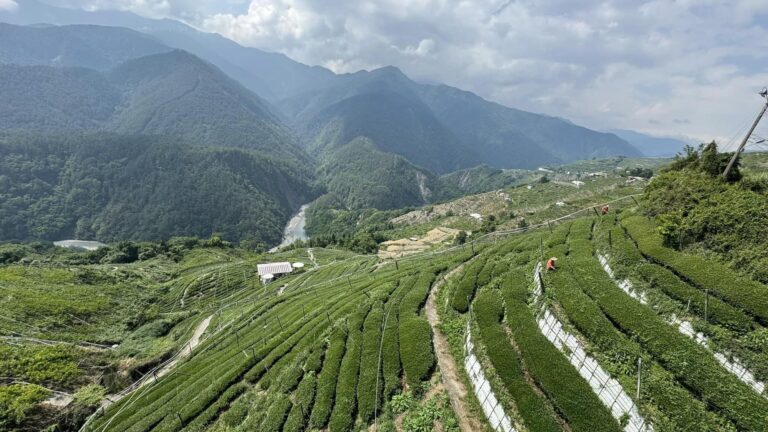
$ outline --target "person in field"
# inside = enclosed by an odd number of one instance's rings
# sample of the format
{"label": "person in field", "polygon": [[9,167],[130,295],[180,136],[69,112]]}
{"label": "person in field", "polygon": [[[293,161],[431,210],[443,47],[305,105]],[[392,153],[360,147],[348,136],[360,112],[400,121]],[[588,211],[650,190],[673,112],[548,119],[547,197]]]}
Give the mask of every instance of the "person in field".
{"label": "person in field", "polygon": [[555,271],[556,269],[556,263],[557,259],[556,257],[552,257],[547,261],[546,266],[546,270],[549,271]]}

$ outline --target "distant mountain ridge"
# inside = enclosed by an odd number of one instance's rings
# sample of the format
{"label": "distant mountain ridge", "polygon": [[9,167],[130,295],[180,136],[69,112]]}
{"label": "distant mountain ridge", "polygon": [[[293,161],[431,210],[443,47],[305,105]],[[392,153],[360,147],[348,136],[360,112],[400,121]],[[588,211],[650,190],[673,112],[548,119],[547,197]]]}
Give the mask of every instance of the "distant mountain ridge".
{"label": "distant mountain ridge", "polygon": [[[244,47],[218,35],[203,33],[174,20],[150,20],[126,12],[108,11],[89,12],[50,7],[34,0],[20,0],[17,12],[0,11],[0,20],[23,24],[51,23],[64,26],[0,24],[0,132],[7,134],[86,134],[106,132],[127,136],[166,136],[191,146],[236,148],[261,154],[253,164],[276,165],[301,190],[291,195],[309,197],[326,192],[349,208],[372,207],[386,209],[432,203],[514,180],[518,174],[500,173],[499,169],[528,168],[606,156],[640,156],[640,152],[616,135],[594,131],[557,118],[509,108],[453,87],[416,83],[394,66],[342,75],[298,63],[283,55]],[[281,191],[259,190],[269,211],[263,227],[270,230],[299,203],[281,201]],[[258,169],[265,176],[270,169]],[[235,183],[239,177],[226,177]]]}
{"label": "distant mountain ridge", "polygon": [[625,140],[641,151],[645,156],[652,157],[671,157],[682,151],[688,143],[679,139],[667,137],[658,137],[640,133],[629,130],[621,130],[618,129],[609,131]]}

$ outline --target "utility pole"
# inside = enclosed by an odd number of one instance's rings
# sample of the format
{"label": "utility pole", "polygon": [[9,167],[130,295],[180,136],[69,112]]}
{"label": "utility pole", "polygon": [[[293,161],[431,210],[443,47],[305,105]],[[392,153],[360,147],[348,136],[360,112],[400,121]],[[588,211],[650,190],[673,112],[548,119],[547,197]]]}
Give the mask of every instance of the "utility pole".
{"label": "utility pole", "polygon": [[709,326],[708,325],[708,289],[705,289],[704,314],[705,325]]}
{"label": "utility pole", "polygon": [[636,397],[638,405],[640,401],[641,387],[641,375],[642,359],[640,356],[638,359],[638,366],[637,387],[637,392]]}
{"label": "utility pole", "polygon": [[738,148],[729,162],[722,176],[725,179],[727,179],[728,175],[739,156],[749,139],[761,120],[765,113],[768,108],[768,89],[764,88],[760,93],[759,93],[761,97],[765,98],[766,102],[762,108],[747,134],[742,141]]}

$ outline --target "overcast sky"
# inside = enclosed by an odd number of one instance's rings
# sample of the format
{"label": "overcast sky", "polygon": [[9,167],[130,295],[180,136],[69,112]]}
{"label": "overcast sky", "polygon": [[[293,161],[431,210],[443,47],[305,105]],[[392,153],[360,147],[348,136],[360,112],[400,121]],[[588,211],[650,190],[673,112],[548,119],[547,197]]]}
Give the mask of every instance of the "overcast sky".
{"label": "overcast sky", "polygon": [[[768,84],[768,0],[599,1],[595,0],[475,0],[471,1],[381,0],[47,0],[57,5],[130,10],[145,16],[177,18],[205,31],[218,32],[244,45],[284,53],[301,62],[347,72],[393,64],[417,81],[445,83],[475,92],[488,99],[518,108],[564,117],[595,129],[626,128],[658,134],[683,135],[704,139],[715,137],[729,139],[753,119],[761,103],[756,91]],[[0,7],[13,7],[12,0],[0,0]],[[768,126],[762,126],[759,133],[768,136]]]}

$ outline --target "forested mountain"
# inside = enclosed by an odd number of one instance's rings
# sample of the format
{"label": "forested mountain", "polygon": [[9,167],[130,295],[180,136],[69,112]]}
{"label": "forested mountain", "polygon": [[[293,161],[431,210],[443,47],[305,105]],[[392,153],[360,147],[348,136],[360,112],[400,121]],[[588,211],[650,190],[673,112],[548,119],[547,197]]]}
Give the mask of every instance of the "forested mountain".
{"label": "forested mountain", "polygon": [[111,131],[128,134],[152,134],[176,136],[198,144],[259,149],[281,155],[306,165],[309,161],[297,144],[295,136],[279,119],[268,104],[211,65],[185,52],[176,50],[128,61],[106,73],[80,68],[60,68],[45,66],[0,65],[0,130],[23,132]]}
{"label": "forested mountain", "polygon": [[398,208],[415,205],[421,205],[457,195],[457,189],[451,190],[436,176],[429,171],[415,166],[402,157],[378,150],[370,139],[359,137],[342,146],[333,150],[329,156],[320,166],[318,174],[329,192],[340,198],[345,205],[352,208],[367,208],[372,207],[384,209]]}
{"label": "forested mountain", "polygon": [[87,238],[103,241],[160,239],[188,235],[207,236],[218,231],[228,240],[254,239],[269,244],[279,243],[283,225],[298,206],[314,197],[311,173],[279,158],[265,153],[245,149],[198,147],[174,138],[103,134],[93,135],[70,134],[62,137],[32,138],[3,136],[0,140],[0,239],[40,239]]}

